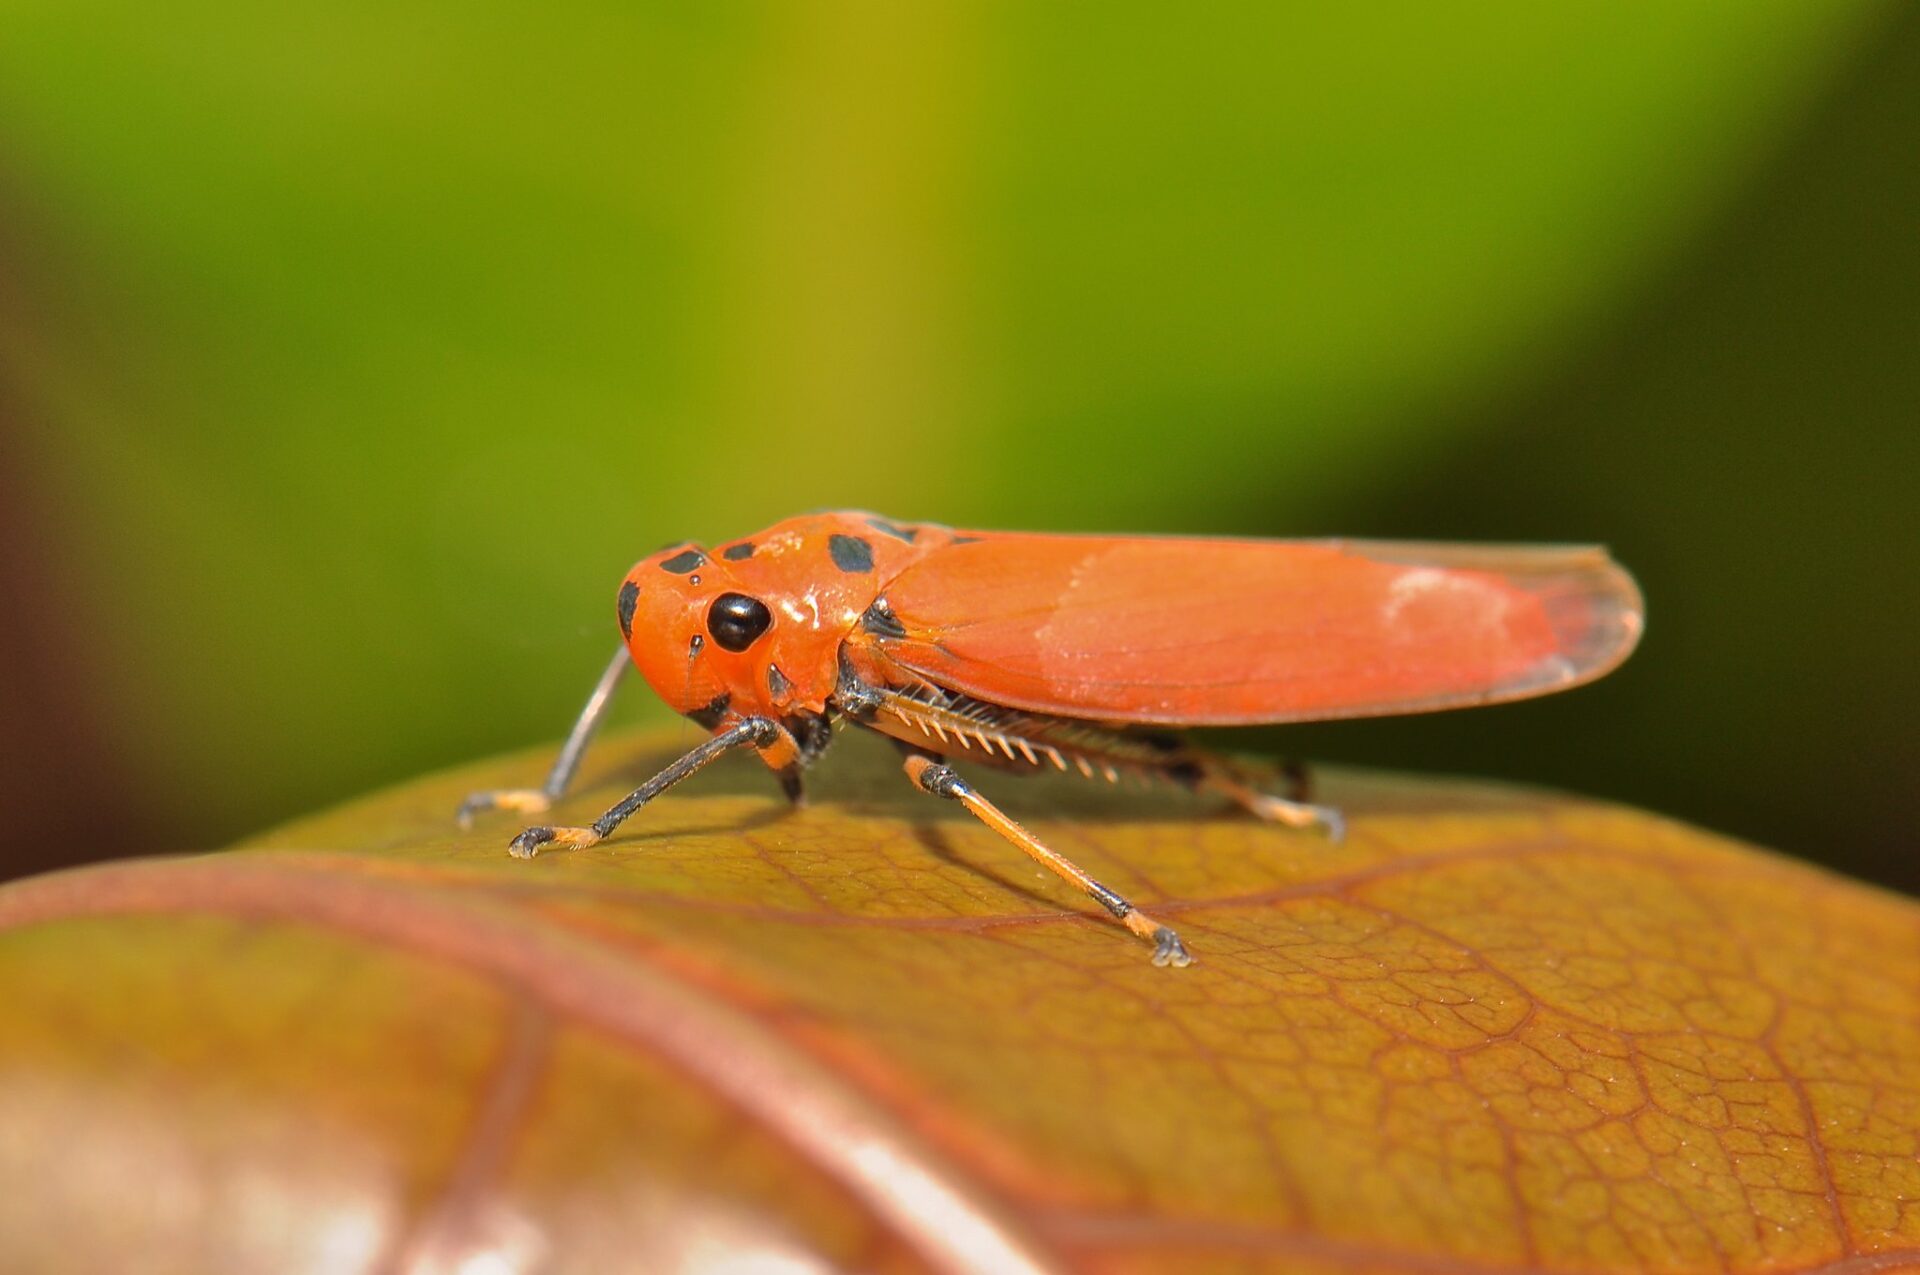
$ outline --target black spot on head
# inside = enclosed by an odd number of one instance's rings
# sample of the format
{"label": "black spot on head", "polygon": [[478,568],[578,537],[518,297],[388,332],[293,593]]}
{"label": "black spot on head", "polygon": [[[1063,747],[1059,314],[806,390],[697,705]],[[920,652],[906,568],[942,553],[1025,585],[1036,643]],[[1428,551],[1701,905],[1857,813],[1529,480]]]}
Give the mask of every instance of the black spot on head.
{"label": "black spot on head", "polygon": [[663,570],[676,574],[685,574],[690,573],[705,562],[705,556],[696,549],[689,548],[663,561],[659,565]]}
{"label": "black spot on head", "polygon": [[627,580],[620,588],[617,600],[617,614],[620,627],[624,638],[630,638],[633,618],[636,610],[639,588],[633,581]]}
{"label": "black spot on head", "polygon": [[905,542],[913,543],[918,533],[918,528],[899,525],[879,518],[868,518],[866,523],[876,530]]}
{"label": "black spot on head", "polygon": [[730,707],[730,694],[724,692],[717,695],[703,708],[692,710],[686,714],[690,719],[708,730],[716,730]]}
{"label": "black spot on head", "polygon": [[771,612],[763,602],[746,595],[730,592],[717,597],[708,609],[707,627],[717,643],[726,650],[737,653],[745,651],[768,630],[772,622]]}
{"label": "black spot on head", "polygon": [[830,554],[835,565],[843,571],[851,573],[865,573],[873,570],[873,556],[871,543],[862,538],[836,533],[829,537]]}
{"label": "black spot on head", "polygon": [[863,630],[877,636],[895,639],[904,639],[907,635],[905,628],[891,610],[886,598],[882,597],[876,599],[861,616],[861,626]]}
{"label": "black spot on head", "polygon": [[768,689],[771,695],[777,699],[783,696],[792,689],[792,684],[777,665],[769,664],[767,671],[766,678]]}
{"label": "black spot on head", "polygon": [[741,561],[753,557],[755,547],[752,542],[746,541],[729,546],[722,551],[723,558],[732,561]]}

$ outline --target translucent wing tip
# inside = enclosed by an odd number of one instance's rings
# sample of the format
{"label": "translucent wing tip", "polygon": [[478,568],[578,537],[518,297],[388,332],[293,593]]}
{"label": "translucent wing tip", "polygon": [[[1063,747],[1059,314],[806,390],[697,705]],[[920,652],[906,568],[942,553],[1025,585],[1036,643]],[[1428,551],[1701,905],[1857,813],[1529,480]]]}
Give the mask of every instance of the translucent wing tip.
{"label": "translucent wing tip", "polygon": [[1508,569],[1509,581],[1538,598],[1556,639],[1556,654],[1532,671],[1523,685],[1502,688],[1505,694],[1520,696],[1567,688],[1597,679],[1620,665],[1635,649],[1645,628],[1644,599],[1634,578],[1600,546],[1541,551],[1538,564],[1516,563]]}
{"label": "translucent wing tip", "polygon": [[1601,545],[1499,545],[1410,542],[1372,542],[1365,545],[1367,555],[1382,561],[1490,573],[1537,599],[1553,636],[1552,653],[1492,688],[1483,703],[1523,698],[1565,689],[1598,679],[1620,665],[1635,650],[1644,629],[1646,605],[1636,581]]}

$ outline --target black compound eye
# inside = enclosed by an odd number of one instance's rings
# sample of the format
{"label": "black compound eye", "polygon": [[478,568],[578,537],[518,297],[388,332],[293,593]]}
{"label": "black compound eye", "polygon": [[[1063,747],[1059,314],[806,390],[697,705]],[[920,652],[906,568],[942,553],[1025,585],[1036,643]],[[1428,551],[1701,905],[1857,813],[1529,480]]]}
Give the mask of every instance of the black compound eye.
{"label": "black compound eye", "polygon": [[772,615],[767,606],[759,600],[743,594],[729,592],[721,595],[710,605],[707,618],[708,628],[719,647],[732,652],[743,652],[771,627]]}

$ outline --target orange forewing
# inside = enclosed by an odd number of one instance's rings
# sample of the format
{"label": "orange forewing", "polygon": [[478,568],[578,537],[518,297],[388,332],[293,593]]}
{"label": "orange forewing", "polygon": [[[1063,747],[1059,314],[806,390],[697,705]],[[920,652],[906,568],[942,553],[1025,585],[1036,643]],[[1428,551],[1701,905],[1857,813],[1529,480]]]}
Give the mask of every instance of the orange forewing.
{"label": "orange forewing", "polygon": [[1566,688],[1600,676],[1628,656],[1640,633],[1643,604],[1632,579],[1598,547],[1515,547],[1348,540],[1266,541],[985,534],[941,548],[889,581],[885,595],[907,635],[876,643],[904,671],[985,701],[1024,710],[1123,722],[1198,725],[1252,724],[1417,712],[1517,699]]}

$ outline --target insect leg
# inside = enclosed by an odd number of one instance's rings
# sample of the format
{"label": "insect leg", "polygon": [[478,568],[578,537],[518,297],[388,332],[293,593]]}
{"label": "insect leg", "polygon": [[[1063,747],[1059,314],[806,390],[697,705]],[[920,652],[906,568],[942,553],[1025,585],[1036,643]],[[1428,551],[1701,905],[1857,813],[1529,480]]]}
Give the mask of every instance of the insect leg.
{"label": "insect leg", "polygon": [[1294,828],[1320,828],[1334,842],[1346,837],[1346,818],[1331,806],[1317,806],[1308,804],[1308,768],[1301,762],[1284,762],[1279,769],[1286,786],[1286,798],[1262,792],[1234,761],[1195,747],[1180,735],[1147,735],[1160,753],[1160,769],[1167,778],[1202,793],[1216,793],[1265,821]]}
{"label": "insect leg", "polygon": [[909,778],[925,792],[961,802],[971,814],[1041,864],[1102,905],[1117,920],[1138,937],[1154,944],[1153,963],[1157,966],[1185,967],[1192,960],[1177,934],[1098,881],[1069,860],[1049,848],[959,777],[951,768],[917,752],[906,757],[904,767]]}
{"label": "insect leg", "polygon": [[1279,764],[1282,777],[1287,785],[1287,796],[1294,801],[1310,802],[1314,796],[1315,785],[1313,768],[1304,760],[1297,758],[1285,758]]}
{"label": "insect leg", "polygon": [[459,806],[456,817],[461,828],[470,827],[475,814],[492,809],[509,809],[529,813],[545,812],[563,795],[573,778],[590,741],[604,717],[618,683],[631,662],[627,649],[621,646],[599,679],[568,735],[542,787],[538,789],[511,789],[480,792],[469,795]]}
{"label": "insect leg", "polygon": [[1321,827],[1330,841],[1337,843],[1345,838],[1345,818],[1338,809],[1280,797],[1260,791],[1229,770],[1223,770],[1205,773],[1195,786],[1201,789],[1220,793],[1261,819],[1296,828]]}
{"label": "insect leg", "polygon": [[823,753],[832,741],[832,724],[825,716],[800,716],[786,719],[785,726],[791,749],[782,740],[776,747],[762,747],[761,757],[775,772],[783,791],[792,805],[798,807],[806,804],[803,771]]}
{"label": "insect leg", "polygon": [[607,811],[589,827],[561,827],[541,826],[524,829],[509,845],[509,852],[519,858],[533,858],[544,846],[553,845],[570,849],[587,848],[606,838],[623,821],[660,794],[733,749],[744,746],[768,747],[786,735],[779,725],[766,717],[748,717],[678,758]]}

